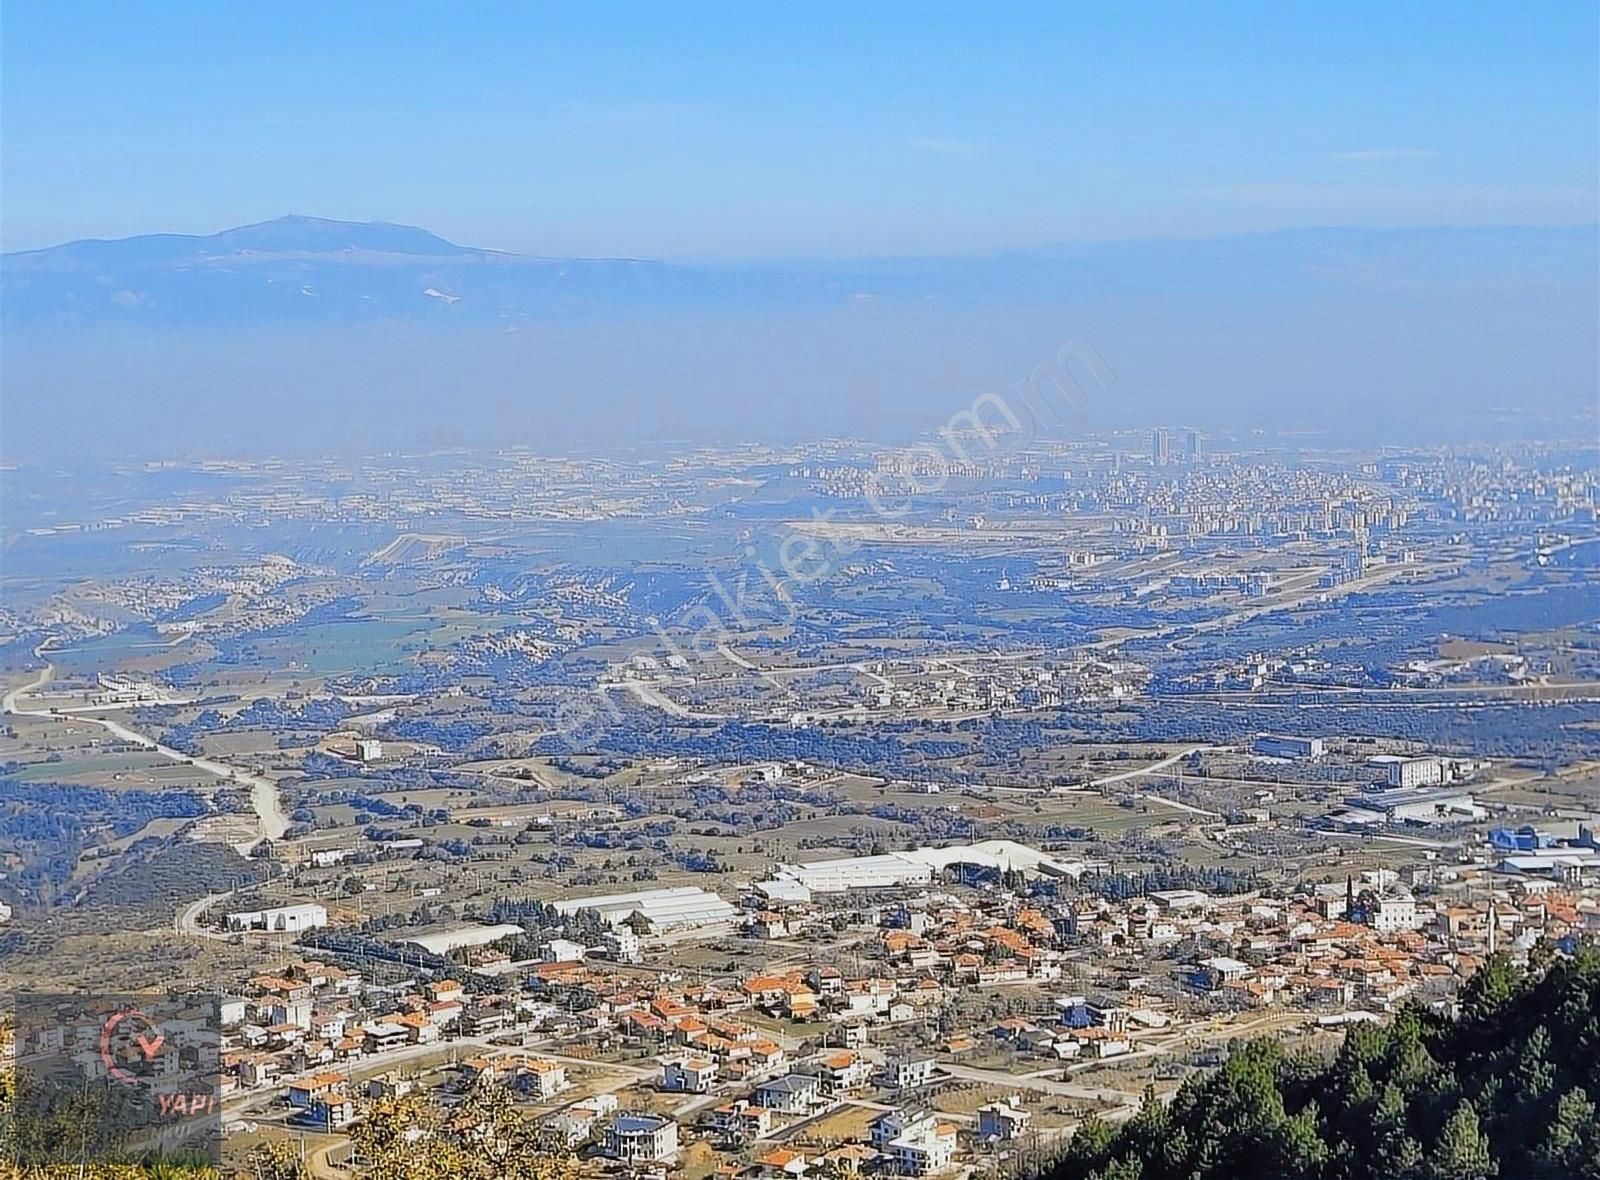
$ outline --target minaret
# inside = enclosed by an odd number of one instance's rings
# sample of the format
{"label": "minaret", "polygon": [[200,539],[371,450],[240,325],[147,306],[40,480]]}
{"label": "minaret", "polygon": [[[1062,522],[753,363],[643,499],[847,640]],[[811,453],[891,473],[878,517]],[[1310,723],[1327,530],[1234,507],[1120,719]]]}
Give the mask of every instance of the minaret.
{"label": "minaret", "polygon": [[1491,957],[1496,953],[1497,945],[1497,931],[1498,919],[1497,912],[1492,895],[1489,902],[1488,917],[1488,953]]}
{"label": "minaret", "polygon": [[1347,874],[1346,909],[1344,916],[1346,921],[1354,921],[1355,907],[1355,898],[1353,886],[1353,875]]}

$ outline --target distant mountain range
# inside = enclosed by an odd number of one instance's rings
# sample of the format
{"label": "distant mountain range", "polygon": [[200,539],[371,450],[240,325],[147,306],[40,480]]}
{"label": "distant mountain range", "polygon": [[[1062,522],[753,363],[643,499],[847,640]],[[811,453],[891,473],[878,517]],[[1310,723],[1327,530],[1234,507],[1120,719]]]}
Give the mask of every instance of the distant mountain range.
{"label": "distant mountain range", "polygon": [[460,246],[418,227],[289,217],[205,236],[167,234],[76,243],[0,256],[0,325],[4,331],[2,454],[77,468],[90,456],[348,454],[445,446],[624,447],[652,441],[781,442],[837,435],[902,440],[934,429],[986,390],[1009,389],[1072,342],[1089,342],[1117,374],[1114,386],[1095,390],[1086,428],[1104,430],[1174,422],[1212,430],[1273,430],[1366,442],[1496,437],[1585,437],[1592,434],[1597,313],[1595,228],[1316,229],[1229,238],[1089,243],[987,256],[706,265],[620,259],[541,258]]}
{"label": "distant mountain range", "polygon": [[700,312],[822,309],[873,300],[914,301],[952,308],[1014,302],[1055,303],[1118,293],[1192,291],[1207,294],[1378,287],[1580,283],[1594,271],[1595,227],[1386,230],[1307,230],[1238,238],[1095,243],[996,256],[714,266],[623,259],[541,258],[459,246],[421,228],[378,222],[360,223],[290,216],[209,235],[156,234],[116,240],[87,240],[0,257],[0,321],[10,328],[122,325],[172,328],[303,323],[333,325],[391,320],[505,325],[631,312]]}

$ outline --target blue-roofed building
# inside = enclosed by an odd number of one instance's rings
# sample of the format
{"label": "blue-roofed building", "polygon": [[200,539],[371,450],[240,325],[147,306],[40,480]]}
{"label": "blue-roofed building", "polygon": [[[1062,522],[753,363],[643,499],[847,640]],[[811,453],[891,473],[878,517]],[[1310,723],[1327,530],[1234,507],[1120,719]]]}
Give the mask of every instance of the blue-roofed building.
{"label": "blue-roofed building", "polygon": [[1059,1013],[1058,1022],[1067,1028],[1080,1029],[1089,1027],[1093,1023],[1086,996],[1069,996],[1057,998],[1056,1003]]}
{"label": "blue-roofed building", "polygon": [[1498,828],[1490,832],[1490,842],[1495,849],[1505,851],[1533,851],[1543,848],[1555,847],[1558,843],[1557,838],[1551,834],[1529,825],[1525,825],[1516,829]]}
{"label": "blue-roofed building", "polygon": [[673,1119],[648,1113],[626,1112],[618,1115],[606,1130],[604,1138],[604,1152],[613,1158],[630,1163],[649,1163],[669,1161],[675,1157],[679,1148],[678,1125]]}

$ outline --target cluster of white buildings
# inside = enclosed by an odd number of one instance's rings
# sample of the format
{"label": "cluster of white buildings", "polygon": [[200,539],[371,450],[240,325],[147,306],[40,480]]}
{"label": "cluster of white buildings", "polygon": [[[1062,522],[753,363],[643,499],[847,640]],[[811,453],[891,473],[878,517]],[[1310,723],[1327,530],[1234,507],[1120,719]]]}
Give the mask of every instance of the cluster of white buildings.
{"label": "cluster of white buildings", "polygon": [[1431,786],[1461,781],[1471,776],[1477,768],[1476,764],[1468,759],[1423,755],[1398,755],[1387,754],[1373,756],[1368,763],[1383,774],[1387,786],[1405,788]]}
{"label": "cluster of white buildings", "polygon": [[1334,826],[1360,829],[1396,825],[1429,825],[1469,823],[1487,818],[1488,811],[1477,803],[1473,791],[1460,787],[1397,787],[1363,792],[1346,798],[1341,809],[1335,811],[1327,818]]}
{"label": "cluster of white buildings", "polygon": [[780,865],[773,878],[755,885],[756,892],[776,902],[808,901],[811,894],[835,894],[849,891],[929,885],[939,878],[945,870],[957,865],[999,872],[1019,872],[1027,875],[1077,878],[1088,868],[1083,862],[1063,861],[1011,840],[994,840],[971,844],[922,848],[907,851]]}

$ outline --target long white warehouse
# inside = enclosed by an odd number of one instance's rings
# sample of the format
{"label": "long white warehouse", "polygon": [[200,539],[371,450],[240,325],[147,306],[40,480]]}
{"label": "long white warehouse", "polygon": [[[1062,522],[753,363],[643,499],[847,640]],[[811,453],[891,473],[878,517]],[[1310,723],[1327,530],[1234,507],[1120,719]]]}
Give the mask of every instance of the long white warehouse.
{"label": "long white warehouse", "polygon": [[251,911],[240,911],[228,913],[225,919],[230,930],[264,930],[270,932],[297,933],[329,925],[326,907],[315,903],[305,903]]}
{"label": "long white warehouse", "polygon": [[960,865],[1038,875],[1076,878],[1088,867],[1082,862],[1064,862],[1015,841],[993,840],[973,844],[921,848],[907,851],[779,866],[773,883],[790,881],[813,893],[836,893],[854,889],[892,888],[932,883],[949,866]]}
{"label": "long white warehouse", "polygon": [[553,903],[558,913],[569,915],[582,910],[593,910],[611,926],[620,926],[637,914],[647,923],[652,933],[729,922],[738,916],[736,907],[715,894],[694,886],[685,886],[563,900]]}
{"label": "long white warehouse", "polygon": [[794,880],[813,893],[836,893],[854,889],[886,888],[931,883],[935,872],[931,864],[911,858],[910,854],[888,854],[844,858],[793,865],[780,865],[779,876]]}

